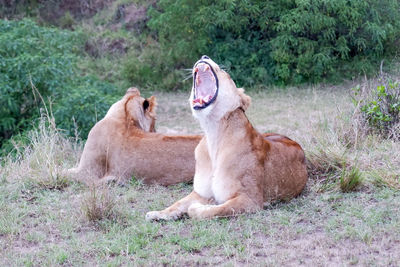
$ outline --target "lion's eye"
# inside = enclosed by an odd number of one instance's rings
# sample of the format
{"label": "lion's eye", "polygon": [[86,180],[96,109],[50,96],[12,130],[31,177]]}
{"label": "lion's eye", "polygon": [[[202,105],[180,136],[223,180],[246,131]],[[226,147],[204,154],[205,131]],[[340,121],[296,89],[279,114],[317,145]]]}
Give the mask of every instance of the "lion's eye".
{"label": "lion's eye", "polygon": [[146,98],[146,100],[144,100],[143,105],[143,109],[146,110],[149,106],[149,102]]}

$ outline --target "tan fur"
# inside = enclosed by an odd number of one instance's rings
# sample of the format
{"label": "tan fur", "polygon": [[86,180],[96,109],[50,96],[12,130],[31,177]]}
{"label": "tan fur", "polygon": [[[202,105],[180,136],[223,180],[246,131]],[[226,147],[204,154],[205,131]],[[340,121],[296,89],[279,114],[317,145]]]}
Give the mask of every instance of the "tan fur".
{"label": "tan fur", "polygon": [[78,167],[67,170],[67,175],[88,183],[97,182],[106,182],[112,180],[124,182],[134,176],[147,184],[155,183],[167,185],[191,181],[193,177],[195,165],[194,150],[202,137],[197,135],[187,136],[168,136],[155,133],[155,115],[156,101],[154,95],[148,99],[141,97],[138,89],[130,87],[122,99],[114,104],[103,119],[96,124],[91,130],[84,148]]}
{"label": "tan fur", "polygon": [[300,194],[304,187],[308,178],[306,169],[304,153],[300,145],[286,137],[276,134],[260,134],[252,126],[246,116],[245,111],[250,104],[250,97],[244,94],[243,89],[238,89],[227,73],[223,71],[211,60],[206,60],[213,68],[219,80],[219,93],[215,102],[204,109],[196,110],[192,109],[193,114],[199,121],[205,133],[205,137],[200,142],[195,151],[196,165],[196,170],[194,178],[194,189],[191,194],[162,211],[153,211],[146,214],[146,220],[175,219],[186,213],[191,217],[200,219],[216,217],[229,216],[245,212],[250,212],[262,209],[264,203],[280,200],[288,200]]}

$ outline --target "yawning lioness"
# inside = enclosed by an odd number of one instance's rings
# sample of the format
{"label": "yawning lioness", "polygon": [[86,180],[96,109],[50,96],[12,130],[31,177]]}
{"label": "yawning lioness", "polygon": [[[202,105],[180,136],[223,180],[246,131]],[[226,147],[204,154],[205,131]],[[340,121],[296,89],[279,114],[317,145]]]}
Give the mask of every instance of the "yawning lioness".
{"label": "yawning lioness", "polygon": [[276,134],[270,134],[262,135],[253,128],[246,116],[245,111],[250,104],[250,97],[244,94],[244,89],[238,89],[228,73],[220,69],[218,65],[207,56],[203,56],[193,67],[193,84],[190,101],[193,114],[198,120],[205,134],[195,151],[196,166],[194,180],[194,190],[189,195],[162,211],[153,211],[146,214],[146,220],[177,219],[185,213],[194,218],[208,218],[224,216],[231,216],[239,213],[256,211],[262,208],[264,203],[279,200],[288,200],[298,195],[303,189],[308,178],[306,169],[304,153],[300,145],[286,137]]}

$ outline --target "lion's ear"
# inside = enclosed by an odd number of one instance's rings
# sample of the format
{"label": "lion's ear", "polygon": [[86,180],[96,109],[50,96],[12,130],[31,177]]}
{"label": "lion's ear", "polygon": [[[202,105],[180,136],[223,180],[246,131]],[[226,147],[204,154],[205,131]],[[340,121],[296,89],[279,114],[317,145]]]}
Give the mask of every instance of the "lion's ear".
{"label": "lion's ear", "polygon": [[[157,104],[155,96],[151,96],[151,97],[145,100],[143,104],[143,107],[145,111],[149,112],[150,115],[155,116],[156,108]],[[145,104],[146,102],[146,106],[145,108]]]}
{"label": "lion's ear", "polygon": [[251,97],[247,95],[244,93],[244,89],[242,88],[238,88],[238,92],[241,99],[241,108],[242,106],[243,110],[248,110],[246,109],[250,106],[251,102]]}

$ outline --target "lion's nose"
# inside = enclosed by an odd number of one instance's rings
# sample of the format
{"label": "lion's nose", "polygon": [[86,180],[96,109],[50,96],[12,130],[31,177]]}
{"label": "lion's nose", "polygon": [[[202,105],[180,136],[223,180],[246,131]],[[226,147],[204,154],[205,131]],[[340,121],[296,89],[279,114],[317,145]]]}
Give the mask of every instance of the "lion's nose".
{"label": "lion's nose", "polygon": [[206,59],[210,59],[207,55],[203,55],[201,58],[202,60]]}

